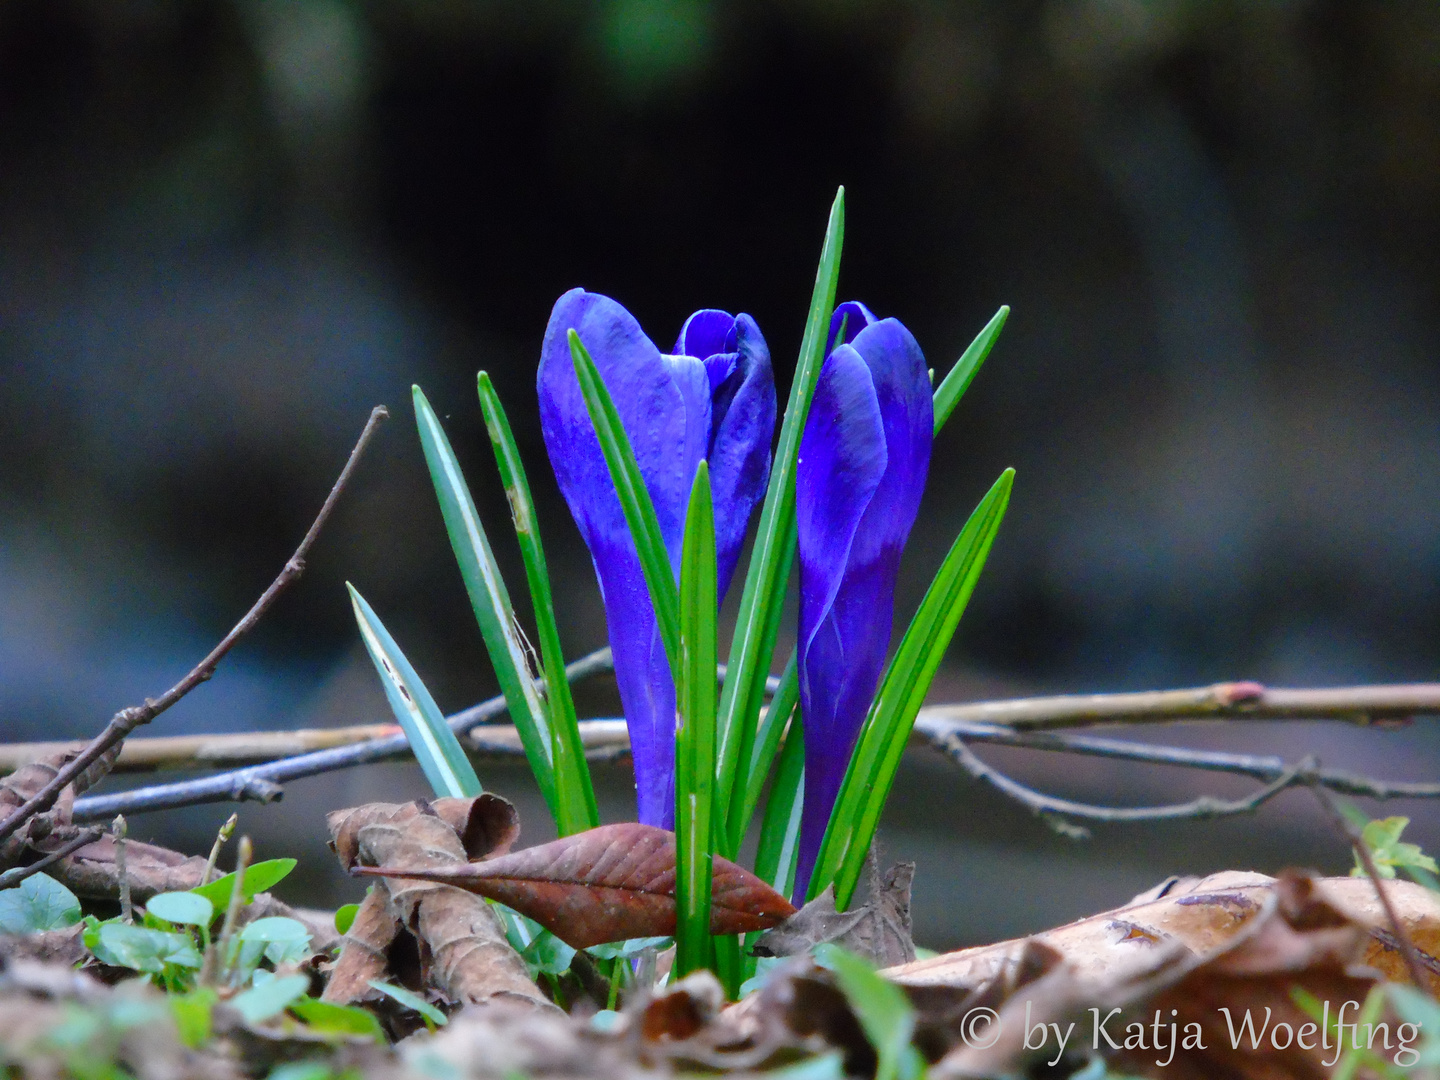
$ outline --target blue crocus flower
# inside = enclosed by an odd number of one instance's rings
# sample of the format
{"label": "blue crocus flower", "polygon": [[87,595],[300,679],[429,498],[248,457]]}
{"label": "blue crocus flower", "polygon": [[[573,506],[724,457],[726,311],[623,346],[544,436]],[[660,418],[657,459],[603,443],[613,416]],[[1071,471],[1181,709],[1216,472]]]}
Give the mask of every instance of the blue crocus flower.
{"label": "blue crocus flower", "polygon": [[545,334],[537,379],[543,436],[559,485],[591,553],[603,597],[617,681],[631,739],[640,822],[672,829],[674,814],[675,688],[639,559],[579,387],[566,336],[574,328],[596,364],[619,413],[656,512],[671,563],[678,576],[686,507],[698,462],[708,460],[716,525],[718,589],[722,599],[732,577],[752,511],[763,497],[769,475],[776,400],[768,348],[753,318],[704,309],[687,318],[671,355],[662,354],[627,310],[609,297],[574,289],[557,300]]}
{"label": "blue crocus flower", "polygon": [[800,848],[795,887],[797,903],[803,900],[833,806],[884,665],[892,630],[894,592],[902,549],[916,517],[928,470],[933,432],[932,394],[924,357],[912,334],[894,318],[881,320],[859,303],[849,302],[834,310],[827,351],[800,446],[797,473],[797,515],[800,592],[799,680],[806,760]]}

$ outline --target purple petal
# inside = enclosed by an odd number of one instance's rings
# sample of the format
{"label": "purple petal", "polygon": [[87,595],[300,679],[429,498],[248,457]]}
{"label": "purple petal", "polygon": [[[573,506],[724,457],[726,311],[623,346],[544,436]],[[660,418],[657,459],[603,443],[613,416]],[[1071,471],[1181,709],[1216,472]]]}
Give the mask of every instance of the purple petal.
{"label": "purple petal", "polygon": [[[771,446],[776,416],[776,396],[768,348],[754,319],[743,313],[733,319],[731,372],[714,390],[712,402],[712,431],[708,455],[715,512],[718,593],[722,602],[734,572],[752,513],[764,496],[771,468]],[[711,356],[706,365],[723,357]]]}
{"label": "purple petal", "polygon": [[[894,591],[901,553],[917,513],[929,462],[933,423],[933,406],[924,358],[912,336],[897,320],[888,319],[867,324],[848,346],[838,347],[822,371],[822,385],[835,361],[844,359],[846,372],[862,367],[870,381],[870,397],[854,392],[848,411],[829,400],[818,415],[819,388],[801,445],[802,474],[796,491],[801,567],[800,683],[806,742],[806,782],[796,894],[802,898],[857,737],[882,672],[892,631]],[[884,445],[883,476],[852,496],[845,491],[869,476],[854,465],[877,439]]]}
{"label": "purple petal", "polygon": [[591,553],[600,582],[619,686],[634,751],[641,821],[668,827],[673,820],[674,690],[634,545],[575,376],[566,333],[574,327],[589,351],[615,403],[654,505],[666,546],[676,564],[690,486],[699,459],[704,455],[710,422],[708,384],[703,364],[691,358],[663,358],[632,316],[614,300],[575,289],[558,299],[545,334],[538,377],[542,432],[557,480]]}
{"label": "purple petal", "polygon": [[[850,301],[838,305],[833,312],[827,339],[826,352],[827,356],[840,344],[850,344],[860,332],[879,320],[866,306],[856,301]],[[842,326],[844,330],[843,338],[839,336]]]}
{"label": "purple petal", "polygon": [[692,356],[704,360],[716,354],[727,354],[736,352],[736,319],[726,312],[713,309],[707,309],[694,312],[683,325],[673,351],[677,354]]}
{"label": "purple petal", "polygon": [[857,533],[851,553],[851,564],[865,563],[874,558],[893,558],[896,564],[919,509],[929,465],[933,438],[933,398],[924,356],[912,335],[897,319],[889,318],[868,326],[850,344],[869,366],[884,423],[888,460],[886,473]]}
{"label": "purple petal", "polygon": [[711,430],[711,405],[710,384],[706,365],[692,356],[662,356],[662,358],[683,398],[684,432],[683,443],[679,450],[680,458],[688,464],[684,498],[679,505],[679,527],[673,535],[666,533],[667,551],[678,579],[684,515],[698,462],[707,456]]}

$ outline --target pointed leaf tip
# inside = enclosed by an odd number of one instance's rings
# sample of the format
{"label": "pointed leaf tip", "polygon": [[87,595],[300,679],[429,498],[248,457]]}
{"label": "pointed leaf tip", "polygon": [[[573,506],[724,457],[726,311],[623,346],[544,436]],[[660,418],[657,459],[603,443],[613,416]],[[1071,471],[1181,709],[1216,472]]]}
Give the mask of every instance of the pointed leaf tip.
{"label": "pointed leaf tip", "polygon": [[[605,826],[495,858],[443,868],[353,867],[355,875],[403,877],[449,884],[500,902],[536,921],[572,947],[581,948],[625,939],[673,935],[676,925],[676,850],[673,832],[633,822]],[[771,928],[796,910],[784,897],[737,864],[716,856],[714,860],[710,928],[712,934],[732,934]]]}

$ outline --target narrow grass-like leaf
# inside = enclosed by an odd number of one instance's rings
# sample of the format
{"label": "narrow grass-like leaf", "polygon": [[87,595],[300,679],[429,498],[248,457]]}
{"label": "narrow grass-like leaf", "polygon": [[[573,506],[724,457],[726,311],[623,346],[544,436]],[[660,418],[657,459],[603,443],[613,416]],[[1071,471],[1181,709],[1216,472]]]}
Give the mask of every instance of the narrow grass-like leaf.
{"label": "narrow grass-like leaf", "polygon": [[[717,721],[719,762],[717,804],[727,806],[736,787],[737,764],[748,757],[763,701],[763,691],[783,611],[783,601],[796,550],[795,481],[799,443],[824,358],[830,320],[834,307],[844,229],[844,187],[837,194],[831,209],[796,368],[742,594]],[[725,854],[733,856],[737,849],[730,847]]]}
{"label": "narrow grass-like leaf", "polygon": [[400,986],[374,979],[370,979],[368,985],[405,1007],[417,1012],[431,1027],[445,1025],[448,1021],[446,1014],[415,992]]}
{"label": "narrow grass-like leaf", "polygon": [[362,637],[379,674],[393,712],[401,726],[432,789],[440,796],[468,797],[482,794],[481,784],[453,731],[448,727],[432,696],[370,606],[352,585],[346,582]]}
{"label": "narrow grass-like leaf", "polygon": [[558,819],[548,714],[531,672],[529,656],[519,634],[510,598],[457,460],[440,422],[418,385],[412,391],[421,442],[453,550],[498,681],[538,785],[554,818]]}
{"label": "narrow grass-like leaf", "polygon": [[679,609],[681,677],[677,685],[680,726],[676,736],[676,977],[710,965],[710,949],[716,741],[715,720],[717,688],[717,577],[712,496],[707,463],[702,459],[696,473],[688,505],[682,551]]}
{"label": "narrow grass-like leaf", "polygon": [[747,977],[746,970],[747,957],[742,954],[742,935],[713,936],[710,942],[714,972],[719,979],[728,1000],[739,1000],[741,986]]}
{"label": "narrow grass-like leaf", "polygon": [[808,897],[814,899],[831,881],[835,882],[837,906],[843,911],[851,899],[917,714],[975,586],[1007,507],[1015,471],[1007,468],[977,506],[951,548],[922,601],[886,671],[866,719],[830,819],[809,886]]}
{"label": "narrow grass-like leaf", "polygon": [[599,372],[577,332],[571,329],[568,338],[580,388],[632,536],[655,611],[658,626],[676,686],[680,684],[678,597],[674,574],[659,526],[655,510],[618,412]]}
{"label": "narrow grass-like leaf", "polygon": [[901,989],[881,976],[863,959],[831,943],[823,943],[815,949],[816,964],[832,971],[867,1037],[876,1051],[878,1060],[874,1080],[897,1080],[904,1058],[911,1049],[910,1045],[915,1026],[915,1010]]}
{"label": "narrow grass-like leaf", "polygon": [[938,434],[975,377],[988,356],[1007,320],[1010,310],[1009,305],[1002,305],[957,361],[934,394],[934,432]]}
{"label": "narrow grass-like leaf", "polygon": [[[792,895],[798,858],[804,787],[804,743],[802,726],[797,711],[785,737],[785,744],[780,753],[761,828],[755,863],[755,874],[783,895]],[[746,979],[753,977],[757,970],[756,960],[748,954],[759,934],[750,934],[746,941],[744,975]]]}
{"label": "narrow grass-like leaf", "polygon": [[731,799],[727,824],[729,850],[738,851],[757,808],[784,732],[798,703],[798,679],[797,654],[793,649],[780,678],[778,688],[760,721],[736,775],[736,787]]}
{"label": "narrow grass-like leaf", "polygon": [[803,731],[797,715],[789,728],[780,756],[762,824],[755,864],[755,874],[783,895],[791,895],[798,854],[804,782],[804,746]]}
{"label": "narrow grass-like leaf", "polygon": [[546,558],[538,529],[538,521],[523,464],[505,413],[488,374],[482,371],[476,379],[480,404],[507,497],[526,572],[545,676],[558,826],[561,836],[598,826],[599,820],[590,771],[584,754],[553,607],[553,599]]}

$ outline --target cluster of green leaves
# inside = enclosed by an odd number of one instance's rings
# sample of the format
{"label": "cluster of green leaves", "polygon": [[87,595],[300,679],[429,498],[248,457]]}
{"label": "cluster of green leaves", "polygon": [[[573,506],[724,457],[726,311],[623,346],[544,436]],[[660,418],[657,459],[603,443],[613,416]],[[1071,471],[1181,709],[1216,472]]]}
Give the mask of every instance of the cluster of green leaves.
{"label": "cluster of green leaves", "polygon": [[[1369,851],[1378,873],[1384,878],[1393,879],[1401,869],[1421,884],[1435,890],[1440,890],[1440,881],[1435,877],[1440,870],[1434,858],[1424,853],[1419,845],[1401,841],[1401,836],[1410,822],[1409,817],[1394,816],[1365,822],[1361,832],[1361,840]],[[1366,870],[1357,853],[1351,876],[1366,877]]]}
{"label": "cluster of green leaves", "polygon": [[[33,874],[15,887],[0,892],[0,933],[31,933],[62,929],[82,922],[84,946],[98,962],[144,974],[168,993],[168,1007],[183,1042],[191,1046],[202,1046],[210,1038],[213,1009],[222,999],[252,1024],[284,1014],[321,1038],[383,1037],[376,1016],[363,1008],[335,1005],[309,997],[310,975],[294,970],[312,956],[310,931],[298,920],[279,916],[255,918],[223,941],[217,931],[233,897],[241,907],[282,881],[297,865],[293,858],[262,861],[248,867],[239,882],[233,872],[190,891],[162,893],[150,898],[133,923],[118,916],[103,920],[82,913],[80,902],[68,888],[44,873]],[[402,988],[381,984],[376,987],[430,1022],[444,1022],[443,1014]],[[337,929],[344,932],[355,913],[337,912]],[[103,1026],[104,1017],[92,1016],[83,1023]],[[78,1039],[76,1046],[90,1045],[88,1039]]]}
{"label": "cluster of green leaves", "polygon": [[[1381,1080],[1402,1080],[1416,1075],[1415,1069],[1433,1069],[1440,1064],[1440,1001],[1412,986],[1395,983],[1381,983],[1372,988],[1353,1020],[1344,1023],[1313,994],[1300,987],[1292,989],[1291,998],[1304,1013],[1319,1023],[1328,1023],[1325,1042],[1336,1047],[1338,1060],[1330,1074],[1333,1080],[1351,1080],[1360,1075],[1377,1077]],[[1414,1037],[1402,1042],[1398,1028],[1405,1024],[1414,1025]],[[1385,1016],[1387,1005],[1398,1021],[1394,1025]]]}
{"label": "cluster of green leaves", "polygon": [[[677,690],[677,973],[713,965],[733,995],[755,968],[734,937],[710,939],[710,869],[715,855],[736,859],[768,783],[771,792],[760,833],[755,871],[782,892],[790,892],[798,847],[804,759],[800,724],[791,722],[798,699],[796,660],[792,653],[768,709],[764,695],[796,553],[795,488],[799,444],[822,365],[836,293],[844,228],[843,188],[831,209],[799,355],[742,591],[723,689],[718,688],[714,524],[707,469],[702,464],[692,486],[677,584],[654,509],[614,402],[584,344],[572,329],[568,338],[581,390],[638,552]],[[506,417],[487,374],[477,377],[480,401],[523,558],[540,648],[538,659],[526,640],[458,463],[437,417],[417,386],[414,397],[421,441],[461,575],[528,760],[561,836],[598,825],[593,791],[563,666],[548,574],[528,484]],[[812,897],[833,883],[842,910],[850,901],[918,710],[972,593],[1008,504],[1013,472],[1007,469],[980,503],[956,539],[897,648],[865,721],[810,887]],[[481,788],[461,748],[429,693],[378,618],[352,587],[357,620],[394,710],[437,794],[475,795]],[[939,432],[988,355],[1009,313],[1002,307],[935,390],[935,430]],[[519,916],[506,915],[513,940],[525,952],[531,941]]]}

